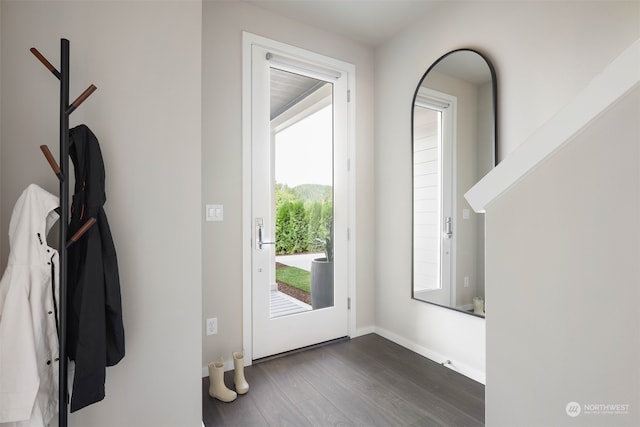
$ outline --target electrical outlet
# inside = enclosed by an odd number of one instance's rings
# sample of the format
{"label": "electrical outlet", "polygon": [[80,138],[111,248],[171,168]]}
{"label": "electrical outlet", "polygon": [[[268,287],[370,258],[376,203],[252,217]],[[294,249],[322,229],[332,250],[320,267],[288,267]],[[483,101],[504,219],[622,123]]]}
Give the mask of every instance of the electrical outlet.
{"label": "electrical outlet", "polygon": [[215,318],[208,318],[206,322],[206,332],[207,336],[217,334],[218,330],[218,325],[217,318],[213,317]]}
{"label": "electrical outlet", "polygon": [[464,278],[464,286],[465,288],[469,287],[469,278],[470,277],[466,276]]}

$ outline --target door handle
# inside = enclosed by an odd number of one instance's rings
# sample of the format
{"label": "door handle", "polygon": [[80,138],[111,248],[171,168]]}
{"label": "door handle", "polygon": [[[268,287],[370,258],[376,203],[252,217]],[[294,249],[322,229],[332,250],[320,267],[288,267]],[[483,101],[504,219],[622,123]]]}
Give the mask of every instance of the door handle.
{"label": "door handle", "polygon": [[446,239],[451,239],[453,235],[452,224],[452,218],[450,217],[446,217],[445,219],[445,223],[444,234]]}
{"label": "door handle", "polygon": [[263,245],[275,245],[276,243],[275,241],[271,242],[266,242],[262,240],[262,234],[264,223],[263,218],[256,218],[257,235],[257,239],[256,244],[257,249],[263,249]]}

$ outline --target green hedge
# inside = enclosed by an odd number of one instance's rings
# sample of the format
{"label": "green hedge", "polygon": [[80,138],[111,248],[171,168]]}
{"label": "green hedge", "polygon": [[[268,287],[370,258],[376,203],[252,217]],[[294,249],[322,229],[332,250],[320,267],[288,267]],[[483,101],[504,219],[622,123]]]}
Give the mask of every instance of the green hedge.
{"label": "green hedge", "polygon": [[276,191],[276,253],[280,255],[307,252],[315,252],[324,250],[323,242],[329,235],[333,218],[333,204],[331,200],[322,200],[304,201],[295,196],[294,190],[284,186],[277,186]]}

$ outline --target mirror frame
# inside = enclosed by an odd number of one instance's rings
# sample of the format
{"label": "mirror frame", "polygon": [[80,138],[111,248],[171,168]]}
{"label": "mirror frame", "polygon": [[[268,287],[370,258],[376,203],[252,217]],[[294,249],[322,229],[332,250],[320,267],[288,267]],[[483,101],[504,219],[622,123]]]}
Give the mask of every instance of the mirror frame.
{"label": "mirror frame", "polygon": [[472,48],[460,48],[448,52],[438,58],[426,71],[420,79],[417,85],[412,99],[411,110],[411,175],[412,179],[411,204],[411,263],[411,298],[416,301],[427,303],[484,319],[485,315],[476,314],[472,311],[467,311],[454,307],[416,298],[414,290],[414,263],[415,259],[414,252],[415,239],[414,234],[415,211],[413,186],[414,184],[414,126],[415,104],[421,87],[428,74],[440,63],[445,59],[451,55],[460,52],[471,52],[476,54],[484,60],[488,67],[490,72],[492,85],[494,141],[493,148],[493,167],[498,165],[499,150],[498,141],[498,99],[497,76],[494,66],[488,57],[480,51]]}

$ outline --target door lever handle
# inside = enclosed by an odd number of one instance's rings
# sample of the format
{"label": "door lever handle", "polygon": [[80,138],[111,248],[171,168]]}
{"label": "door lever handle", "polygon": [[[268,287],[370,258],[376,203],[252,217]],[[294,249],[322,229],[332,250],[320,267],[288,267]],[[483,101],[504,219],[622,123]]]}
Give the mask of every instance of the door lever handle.
{"label": "door lever handle", "polygon": [[256,218],[257,236],[257,241],[256,243],[257,249],[263,249],[263,245],[275,245],[276,243],[275,241],[271,242],[266,242],[262,240],[263,222],[264,224],[263,218]]}
{"label": "door lever handle", "polygon": [[444,232],[445,238],[450,239],[453,237],[452,222],[452,218],[450,217],[446,217],[445,222],[445,228]]}

